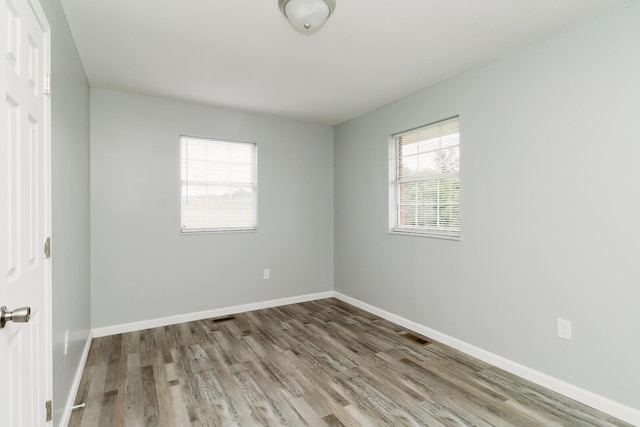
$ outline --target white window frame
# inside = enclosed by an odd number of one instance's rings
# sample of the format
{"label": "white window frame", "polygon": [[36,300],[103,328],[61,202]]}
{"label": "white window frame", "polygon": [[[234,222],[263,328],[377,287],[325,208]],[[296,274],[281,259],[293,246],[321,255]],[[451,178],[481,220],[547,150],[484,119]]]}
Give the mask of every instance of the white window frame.
{"label": "white window frame", "polygon": [[[209,233],[232,232],[248,232],[257,230],[257,217],[258,201],[257,144],[252,142],[244,142],[234,141],[217,138],[194,137],[181,134],[179,146],[179,167],[180,201],[179,211],[180,221],[180,234],[187,234]],[[190,227],[185,225],[183,218],[183,205],[185,197],[189,197],[184,192],[188,190],[190,184],[201,186],[211,186],[235,188],[251,188],[251,214],[250,224],[238,226],[234,225]],[[189,141],[222,144],[251,146],[251,182],[234,182],[230,179],[222,181],[208,178],[204,180],[195,181],[194,179],[189,180],[189,175],[186,168],[188,163],[184,160],[186,145]],[[235,163],[229,160],[226,165],[229,167]],[[233,211],[229,210],[228,214],[231,215]]]}
{"label": "white window frame", "polygon": [[[453,240],[460,240],[460,169],[459,162],[457,172],[438,173],[415,177],[399,179],[400,157],[399,151],[400,138],[423,130],[436,130],[432,128],[454,124],[458,126],[457,141],[458,155],[461,147],[459,128],[459,116],[455,116],[429,124],[394,134],[389,137],[389,234],[429,237]],[[458,178],[458,228],[436,226],[436,227],[413,225],[408,226],[402,224],[401,216],[400,185],[405,183],[422,182],[437,182],[438,188],[442,179]],[[440,148],[422,153],[441,152],[446,150]],[[438,196],[436,208],[439,213],[440,199]],[[438,225],[440,220],[438,216]]]}

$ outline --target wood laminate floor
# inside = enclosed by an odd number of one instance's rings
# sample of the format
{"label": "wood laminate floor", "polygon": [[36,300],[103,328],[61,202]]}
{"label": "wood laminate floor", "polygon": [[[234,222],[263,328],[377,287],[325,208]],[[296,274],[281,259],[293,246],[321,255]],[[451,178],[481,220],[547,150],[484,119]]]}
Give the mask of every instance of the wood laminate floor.
{"label": "wood laminate floor", "polygon": [[92,344],[75,403],[87,406],[73,411],[69,426],[345,426],[631,426],[626,423],[519,378],[436,342],[420,343],[403,336],[410,331],[336,299],[327,299],[238,314],[232,319],[208,319],[95,339]]}

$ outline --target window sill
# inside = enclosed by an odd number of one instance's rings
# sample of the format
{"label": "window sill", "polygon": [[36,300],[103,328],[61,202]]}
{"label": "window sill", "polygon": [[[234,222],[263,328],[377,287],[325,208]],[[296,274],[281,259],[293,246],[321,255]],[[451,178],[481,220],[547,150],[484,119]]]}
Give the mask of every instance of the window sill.
{"label": "window sill", "polygon": [[221,234],[232,234],[253,233],[258,232],[257,228],[244,228],[240,229],[213,229],[209,230],[205,229],[193,230],[186,230],[180,229],[178,233],[180,235],[186,236],[186,235]]}
{"label": "window sill", "polygon": [[417,231],[413,232],[414,231],[400,230],[389,230],[388,233],[389,235],[404,236],[416,237],[427,238],[431,238],[443,240],[459,241],[461,240],[460,236],[454,236],[443,234],[424,232]]}

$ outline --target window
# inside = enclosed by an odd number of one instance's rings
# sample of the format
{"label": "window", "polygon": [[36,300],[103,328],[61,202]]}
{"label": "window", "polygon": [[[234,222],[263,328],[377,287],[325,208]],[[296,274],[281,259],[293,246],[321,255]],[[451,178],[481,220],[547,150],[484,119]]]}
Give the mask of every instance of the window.
{"label": "window", "polygon": [[392,232],[413,234],[456,239],[460,237],[460,146],[459,121],[456,117],[413,130],[394,135],[390,144],[391,150],[390,175],[391,179],[390,194],[390,227]]}
{"label": "window", "polygon": [[181,229],[182,233],[213,231],[255,230],[257,222],[257,151],[256,144],[189,137],[182,136],[180,140],[181,182]]}

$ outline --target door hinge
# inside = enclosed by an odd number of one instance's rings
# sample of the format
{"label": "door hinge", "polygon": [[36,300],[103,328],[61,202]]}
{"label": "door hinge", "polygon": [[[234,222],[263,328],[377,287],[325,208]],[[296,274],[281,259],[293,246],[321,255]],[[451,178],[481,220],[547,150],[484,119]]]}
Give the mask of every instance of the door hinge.
{"label": "door hinge", "polygon": [[50,95],[51,93],[51,77],[50,73],[45,73],[44,76],[44,86],[43,91],[45,95]]}
{"label": "door hinge", "polygon": [[46,422],[52,421],[52,402],[53,401],[49,400],[45,402],[46,414]]}
{"label": "door hinge", "polygon": [[44,252],[45,258],[50,258],[51,256],[51,239],[52,238],[48,237],[47,238],[44,245]]}

